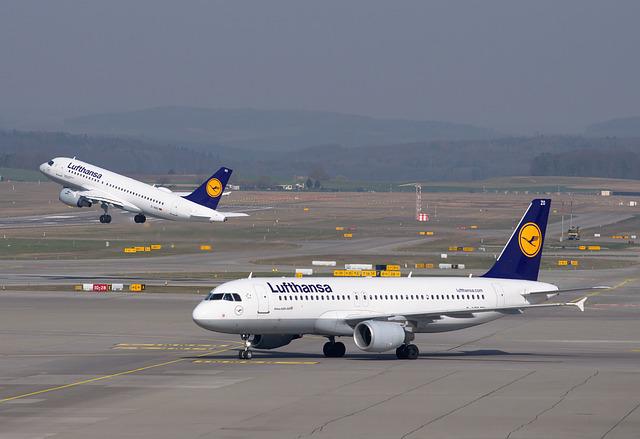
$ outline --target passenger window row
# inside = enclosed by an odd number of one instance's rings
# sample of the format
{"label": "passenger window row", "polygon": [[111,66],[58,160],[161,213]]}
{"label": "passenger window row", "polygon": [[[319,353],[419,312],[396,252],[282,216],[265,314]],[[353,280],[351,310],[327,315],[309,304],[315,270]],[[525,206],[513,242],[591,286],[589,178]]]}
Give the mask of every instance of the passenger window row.
{"label": "passenger window row", "polygon": [[74,174],[83,177],[96,182],[101,182],[101,184],[106,185],[117,190],[131,194],[160,205],[164,205],[165,203],[158,200],[152,198],[118,186],[112,184],[104,181],[99,181],[99,180],[74,171],[68,171]]}
{"label": "passenger window row", "polygon": [[[449,300],[485,300],[485,294],[467,294],[465,295],[441,294],[423,295],[414,294],[408,295],[401,294],[399,295],[366,294],[362,296],[363,300]],[[290,301],[307,300],[351,300],[351,295],[309,295],[279,295],[279,300]],[[355,295],[355,300],[359,299],[359,295]]]}

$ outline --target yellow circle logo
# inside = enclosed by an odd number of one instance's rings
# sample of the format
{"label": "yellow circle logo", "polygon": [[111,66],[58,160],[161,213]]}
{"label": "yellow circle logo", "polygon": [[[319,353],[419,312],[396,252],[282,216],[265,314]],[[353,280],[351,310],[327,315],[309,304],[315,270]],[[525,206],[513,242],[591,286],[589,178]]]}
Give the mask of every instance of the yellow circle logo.
{"label": "yellow circle logo", "polygon": [[521,250],[524,255],[531,258],[536,256],[541,249],[542,241],[542,234],[538,225],[530,221],[522,226],[519,232],[519,245]]}
{"label": "yellow circle logo", "polygon": [[222,189],[222,185],[220,181],[216,178],[212,178],[207,182],[206,189],[207,193],[210,197],[215,198],[216,198],[221,195]]}

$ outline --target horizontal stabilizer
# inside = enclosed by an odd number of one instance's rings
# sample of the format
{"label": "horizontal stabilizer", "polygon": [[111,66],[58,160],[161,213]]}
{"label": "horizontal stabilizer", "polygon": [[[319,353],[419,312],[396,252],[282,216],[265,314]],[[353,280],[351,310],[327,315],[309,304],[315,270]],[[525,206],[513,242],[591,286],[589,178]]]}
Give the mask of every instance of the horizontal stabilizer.
{"label": "horizontal stabilizer", "polygon": [[226,218],[239,217],[246,217],[250,216],[246,213],[234,212],[218,212],[221,214]]}
{"label": "horizontal stabilizer", "polygon": [[536,295],[558,294],[563,293],[583,291],[598,290],[610,289],[610,286],[595,286],[593,287],[574,288],[570,289],[553,290],[541,291],[531,291],[522,293],[523,296]]}

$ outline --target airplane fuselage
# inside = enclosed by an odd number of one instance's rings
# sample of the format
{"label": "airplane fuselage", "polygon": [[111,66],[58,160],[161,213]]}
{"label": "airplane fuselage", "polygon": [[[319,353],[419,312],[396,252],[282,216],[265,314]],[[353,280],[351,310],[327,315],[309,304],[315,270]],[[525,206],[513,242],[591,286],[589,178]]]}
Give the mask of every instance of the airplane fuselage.
{"label": "airplane fuselage", "polygon": [[[72,191],[94,191],[112,196],[122,209],[133,213],[147,215],[168,220],[209,222],[214,221],[224,221],[224,215],[215,210],[190,201],[164,188],[159,188],[134,179],[79,160],[62,157],[58,157],[40,166],[40,171],[53,181]],[[64,190],[60,193],[62,198]]]}
{"label": "airplane fuselage", "polygon": [[[193,311],[193,319],[199,326],[212,331],[237,334],[313,334],[327,336],[352,336],[354,329],[348,322],[361,316],[372,318],[391,314],[400,316],[423,313],[427,314],[456,309],[457,313],[446,314],[436,319],[416,319],[412,332],[441,332],[461,329],[492,321],[510,313],[496,311],[478,312],[482,310],[533,304],[548,299],[551,295],[535,296],[525,294],[536,291],[554,291],[558,287],[544,282],[503,279],[444,277],[440,278],[302,278],[244,279],[228,282],[214,289]],[[234,295],[241,300],[232,300]]]}

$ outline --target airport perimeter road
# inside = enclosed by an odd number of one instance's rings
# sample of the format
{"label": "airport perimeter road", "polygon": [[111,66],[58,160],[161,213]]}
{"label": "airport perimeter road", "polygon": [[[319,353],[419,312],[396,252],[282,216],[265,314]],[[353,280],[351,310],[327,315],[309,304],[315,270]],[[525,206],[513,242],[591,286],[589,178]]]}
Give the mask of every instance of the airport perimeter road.
{"label": "airport perimeter road", "polygon": [[312,437],[343,438],[636,438],[640,429],[640,304],[637,299],[640,278],[618,277],[615,289],[594,291],[585,313],[565,309],[537,311],[507,318],[473,329],[452,333],[417,336],[422,353],[417,361],[398,361],[393,354],[365,354],[347,340],[347,356],[338,360],[321,357],[322,338],[306,336],[277,351],[257,352],[250,362],[237,361],[238,337],[207,332],[193,325],[189,316],[199,297],[184,295],[159,295],[4,292],[0,294],[0,438],[141,438],[293,438]]}

